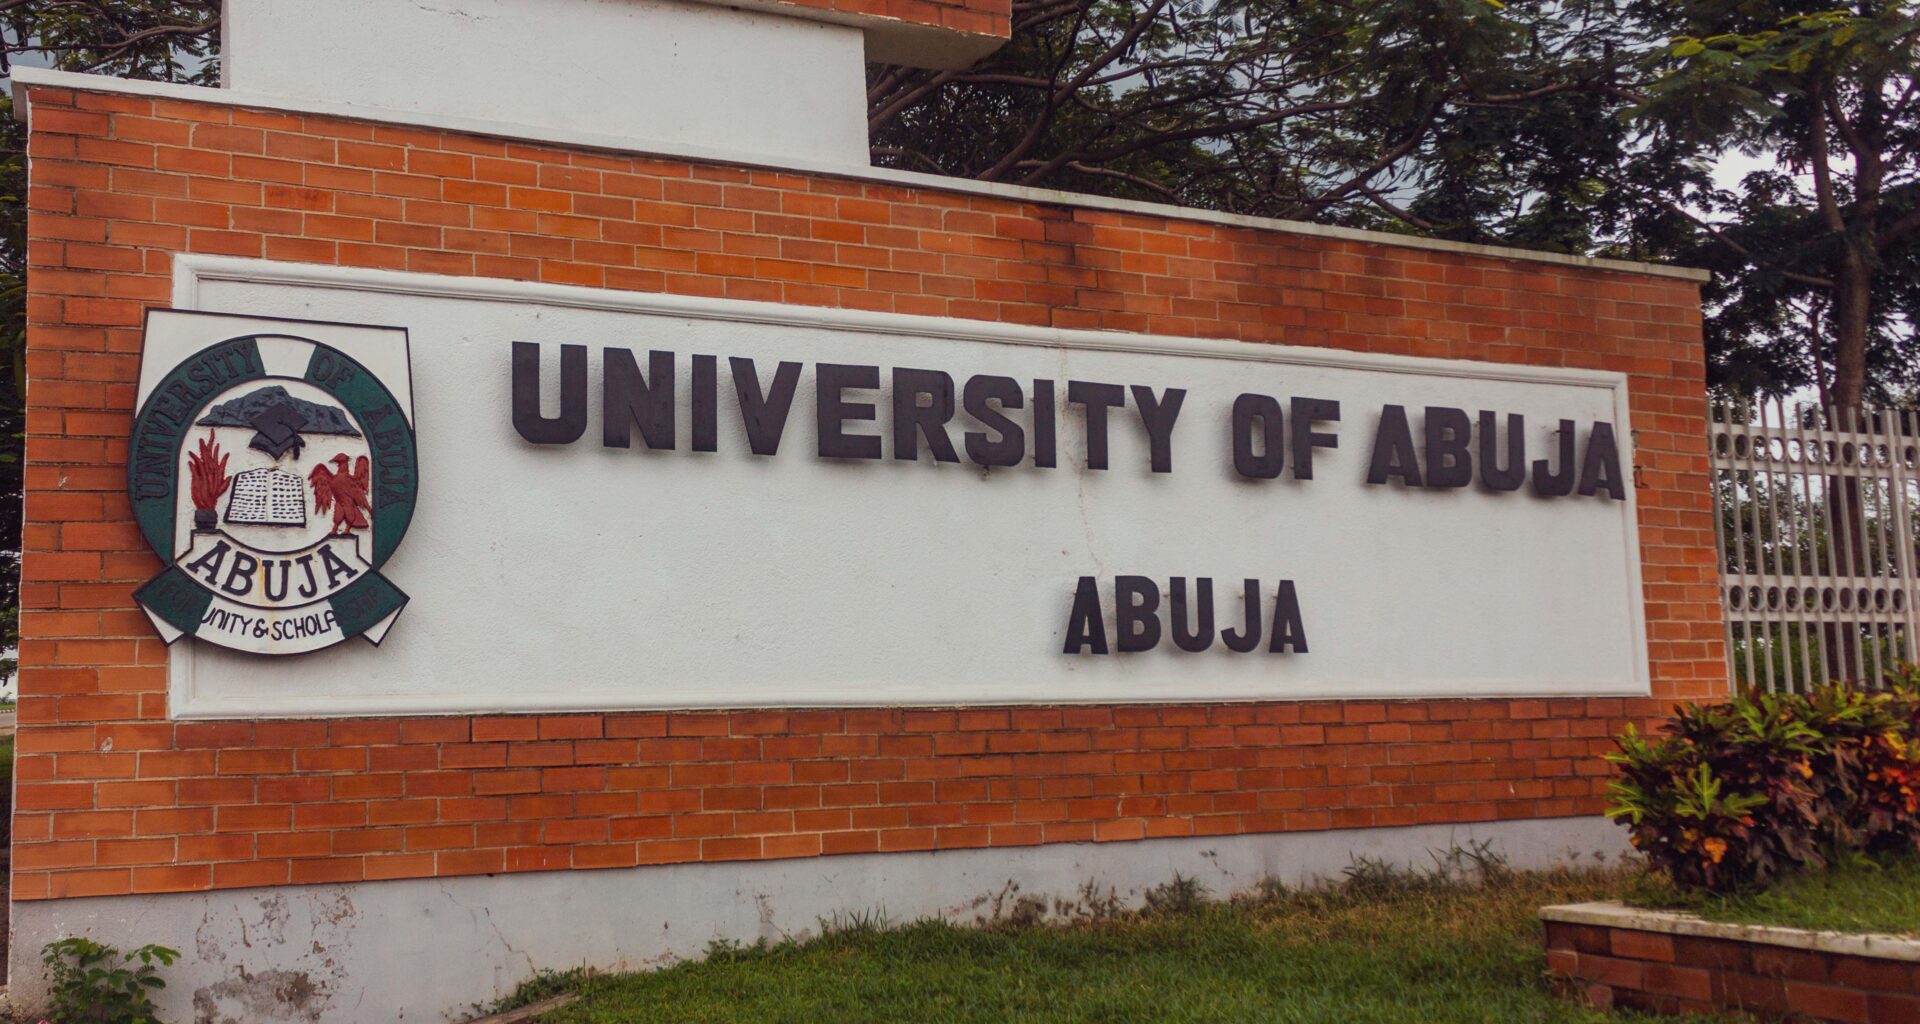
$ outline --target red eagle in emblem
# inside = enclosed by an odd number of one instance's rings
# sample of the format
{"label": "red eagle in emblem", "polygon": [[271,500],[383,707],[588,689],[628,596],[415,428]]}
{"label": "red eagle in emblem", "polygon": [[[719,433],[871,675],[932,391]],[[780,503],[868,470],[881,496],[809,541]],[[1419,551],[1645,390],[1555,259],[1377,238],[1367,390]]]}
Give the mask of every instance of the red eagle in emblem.
{"label": "red eagle in emblem", "polygon": [[315,513],[324,513],[331,507],[333,514],[332,534],[345,535],[356,529],[363,529],[369,526],[370,461],[366,456],[359,457],[349,473],[349,456],[341,452],[330,461],[338,468],[330,470],[324,463],[315,467],[308,478],[314,489]]}

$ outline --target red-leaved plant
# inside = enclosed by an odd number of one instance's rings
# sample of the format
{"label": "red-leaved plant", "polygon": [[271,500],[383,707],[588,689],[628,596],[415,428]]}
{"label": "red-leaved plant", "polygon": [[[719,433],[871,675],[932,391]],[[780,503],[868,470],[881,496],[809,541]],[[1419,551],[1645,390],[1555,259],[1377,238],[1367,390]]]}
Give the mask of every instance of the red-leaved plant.
{"label": "red-leaved plant", "polygon": [[1627,823],[1634,847],[1681,888],[1731,891],[1761,887],[1795,871],[1820,867],[1849,852],[1920,852],[1920,672],[1910,666],[1890,678],[1887,690],[1866,692],[1835,684],[1806,695],[1753,694],[1720,704],[1681,706],[1659,737],[1644,737],[1631,727],[1615,741],[1620,751],[1609,756],[1621,775],[1610,787],[1608,815]]}

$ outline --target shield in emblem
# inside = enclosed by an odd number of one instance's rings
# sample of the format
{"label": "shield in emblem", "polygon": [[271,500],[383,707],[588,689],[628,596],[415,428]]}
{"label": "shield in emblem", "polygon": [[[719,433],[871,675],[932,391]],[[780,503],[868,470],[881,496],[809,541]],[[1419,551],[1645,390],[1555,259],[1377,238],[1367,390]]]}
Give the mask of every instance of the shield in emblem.
{"label": "shield in emblem", "polygon": [[137,407],[128,457],[128,490],[140,531],[168,567],[134,595],[168,644],[188,634],[233,650],[272,655],[309,653],[360,635],[378,644],[408,600],[380,571],[404,536],[416,505],[418,476],[406,333],[404,329],[158,310],[148,313]]}

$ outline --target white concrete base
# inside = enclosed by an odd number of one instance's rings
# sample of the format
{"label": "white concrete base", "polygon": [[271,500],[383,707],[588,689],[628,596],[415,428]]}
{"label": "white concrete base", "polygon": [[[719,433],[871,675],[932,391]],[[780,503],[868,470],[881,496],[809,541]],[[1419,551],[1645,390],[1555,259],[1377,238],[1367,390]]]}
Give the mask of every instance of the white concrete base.
{"label": "white concrete base", "polygon": [[462,1019],[473,1004],[492,1001],[538,970],[584,965],[633,970],[700,955],[711,941],[809,936],[834,915],[878,912],[894,922],[928,918],[974,923],[1009,911],[1021,895],[1075,901],[1089,882],[1131,906],[1177,873],[1196,878],[1217,896],[1248,890],[1269,877],[1294,886],[1337,877],[1360,856],[1426,869],[1451,848],[1486,842],[1518,869],[1614,861],[1626,853],[1625,832],[1601,817],[1491,823],[823,858],[237,890],[206,893],[21,902],[13,904],[10,999],[16,1009],[34,1010],[45,994],[38,959],[43,943],[74,934],[126,948],[154,941],[184,951],[159,999],[164,1019],[205,1024],[432,1022]]}

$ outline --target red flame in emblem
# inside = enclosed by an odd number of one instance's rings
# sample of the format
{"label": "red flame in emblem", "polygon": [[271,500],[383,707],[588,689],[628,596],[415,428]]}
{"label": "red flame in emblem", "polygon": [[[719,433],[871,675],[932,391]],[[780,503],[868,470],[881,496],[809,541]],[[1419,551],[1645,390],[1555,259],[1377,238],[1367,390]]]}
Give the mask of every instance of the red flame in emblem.
{"label": "red flame in emblem", "polygon": [[197,450],[189,453],[188,459],[191,476],[191,495],[196,511],[211,511],[216,508],[218,500],[227,490],[232,478],[225,472],[228,460],[210,434],[199,442]]}

